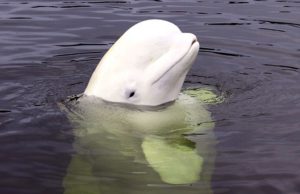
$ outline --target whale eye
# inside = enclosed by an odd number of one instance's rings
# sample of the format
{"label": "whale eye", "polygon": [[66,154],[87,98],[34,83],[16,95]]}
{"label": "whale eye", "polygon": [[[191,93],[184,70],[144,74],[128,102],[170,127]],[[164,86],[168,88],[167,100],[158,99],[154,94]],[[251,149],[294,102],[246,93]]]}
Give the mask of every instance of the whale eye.
{"label": "whale eye", "polygon": [[128,87],[130,88],[126,88],[124,93],[124,97],[128,100],[136,100],[137,92],[136,93],[136,88],[134,87]]}
{"label": "whale eye", "polygon": [[135,95],[135,91],[131,91],[129,94],[128,98],[130,98],[134,96]]}

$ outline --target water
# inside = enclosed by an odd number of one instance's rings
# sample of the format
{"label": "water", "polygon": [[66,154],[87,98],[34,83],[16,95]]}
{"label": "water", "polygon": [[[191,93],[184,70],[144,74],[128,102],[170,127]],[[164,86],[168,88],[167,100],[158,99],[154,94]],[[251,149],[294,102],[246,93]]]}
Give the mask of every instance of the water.
{"label": "water", "polygon": [[67,102],[63,107],[74,126],[74,133],[75,139],[73,145],[77,152],[72,157],[63,182],[66,194],[97,193],[107,193],[111,194],[128,193],[134,194],[145,193],[167,194],[171,192],[175,194],[186,193],[192,194],[197,193],[212,194],[210,183],[215,155],[215,140],[213,132],[214,124],[210,113],[204,105],[188,95],[180,95],[179,100],[166,107],[159,106],[146,111],[136,107],[109,103],[102,100],[83,96],[76,101]]}
{"label": "water", "polygon": [[299,143],[300,91],[299,85],[300,81],[300,22],[300,1],[243,0],[239,1],[132,1],[30,1],[12,0],[0,2],[0,78],[0,173],[3,177],[0,181],[0,192],[5,194],[64,193],[63,181],[74,150],[73,145],[74,139],[73,128],[65,114],[61,112],[57,104],[70,95],[81,93],[84,89],[93,70],[104,53],[125,30],[138,21],[151,18],[165,19],[175,23],[184,31],[196,34],[200,41],[201,47],[198,58],[186,79],[185,87],[204,85],[213,86],[226,95],[227,99],[224,103],[209,107],[216,122],[214,133],[217,141],[215,162],[211,183],[212,191],[217,194],[231,193],[299,193],[300,187],[299,167],[300,153]]}

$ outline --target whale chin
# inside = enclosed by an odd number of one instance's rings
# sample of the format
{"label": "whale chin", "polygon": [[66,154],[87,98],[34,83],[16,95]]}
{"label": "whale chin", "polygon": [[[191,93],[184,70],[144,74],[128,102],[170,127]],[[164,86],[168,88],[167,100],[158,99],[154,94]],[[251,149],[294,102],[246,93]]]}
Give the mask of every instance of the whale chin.
{"label": "whale chin", "polygon": [[138,105],[155,106],[163,104],[175,100],[178,96],[186,76],[197,56],[200,45],[195,35],[190,33],[184,33],[175,25],[169,22],[162,20],[146,20],[135,25],[128,29],[115,43],[104,56],[99,63],[90,80],[84,94],[88,96],[94,96],[99,97],[107,101]]}

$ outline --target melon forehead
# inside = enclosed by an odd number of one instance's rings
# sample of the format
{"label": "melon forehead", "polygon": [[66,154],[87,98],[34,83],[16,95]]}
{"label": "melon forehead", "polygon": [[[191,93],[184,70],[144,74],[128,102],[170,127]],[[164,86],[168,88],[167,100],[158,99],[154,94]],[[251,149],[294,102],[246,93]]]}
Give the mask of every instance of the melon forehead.
{"label": "melon forehead", "polygon": [[169,22],[161,20],[148,20],[139,23],[135,25],[126,31],[124,35],[125,35],[127,36],[139,34],[138,33],[143,34],[143,36],[147,36],[156,37],[168,35],[174,33],[179,33],[181,32],[179,28],[175,25]]}
{"label": "melon forehead", "polygon": [[167,52],[172,46],[176,37],[180,36],[181,32],[178,27],[173,24],[169,22],[158,20],[151,20],[146,22],[142,22],[134,26],[125,32],[122,36],[114,45],[109,51],[106,55],[111,55],[110,59],[107,61],[103,59],[103,63],[117,64],[126,64],[126,68],[130,68],[130,66],[144,68],[159,58]]}
{"label": "melon forehead", "polygon": [[166,53],[172,47],[173,37],[165,38],[167,37],[150,37],[148,38],[142,35],[138,35],[132,38],[123,37],[116,42],[115,45],[109,53],[110,55],[114,55],[115,59],[123,63],[127,64],[131,64],[134,66],[146,65],[152,62],[160,57]]}

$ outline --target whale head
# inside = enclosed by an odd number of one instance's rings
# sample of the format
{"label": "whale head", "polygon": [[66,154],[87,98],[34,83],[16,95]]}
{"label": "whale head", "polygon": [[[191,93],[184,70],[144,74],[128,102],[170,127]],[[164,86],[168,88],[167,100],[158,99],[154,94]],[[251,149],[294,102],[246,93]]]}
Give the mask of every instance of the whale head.
{"label": "whale head", "polygon": [[99,97],[107,101],[124,103],[138,105],[154,106],[173,101],[177,98],[182,86],[187,73],[195,60],[199,49],[199,44],[195,35],[181,32],[177,26],[169,22],[161,20],[146,20],[133,26],[122,35],[108,51],[101,60],[91,77],[84,94],[88,96],[94,96]]}

